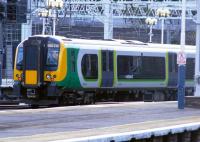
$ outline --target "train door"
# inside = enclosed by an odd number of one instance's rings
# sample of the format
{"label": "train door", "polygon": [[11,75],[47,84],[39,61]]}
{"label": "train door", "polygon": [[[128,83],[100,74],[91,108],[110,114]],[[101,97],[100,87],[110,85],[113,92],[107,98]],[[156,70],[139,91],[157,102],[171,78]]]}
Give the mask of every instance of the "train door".
{"label": "train door", "polygon": [[24,76],[24,85],[27,86],[34,87],[39,86],[43,79],[43,72],[40,70],[43,70],[43,68],[41,60],[43,56],[41,55],[42,51],[42,50],[41,46],[43,42],[42,38],[29,38],[28,40],[24,42],[24,50],[23,54],[24,58],[24,66],[23,70]]}
{"label": "train door", "polygon": [[113,51],[106,50],[102,50],[102,80],[101,87],[112,87],[113,85],[114,78],[113,65]]}
{"label": "train door", "polygon": [[168,86],[171,87],[177,87],[178,76],[177,71],[178,73],[177,57],[176,53],[168,53],[169,60],[168,67],[169,71]]}

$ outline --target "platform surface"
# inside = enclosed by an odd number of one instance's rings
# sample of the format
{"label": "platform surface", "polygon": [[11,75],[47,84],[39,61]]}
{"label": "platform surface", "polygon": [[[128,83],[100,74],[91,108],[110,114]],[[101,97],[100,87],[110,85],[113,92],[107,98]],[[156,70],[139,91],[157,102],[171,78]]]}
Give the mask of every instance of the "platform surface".
{"label": "platform surface", "polygon": [[152,102],[132,102],[130,103],[124,103],[102,104],[83,106],[60,107],[54,108],[32,109],[10,110],[0,110],[0,142],[5,142],[9,141],[18,142],[26,142],[27,140],[30,142],[40,142],[61,140],[63,139],[67,140],[71,139],[87,137],[92,136],[107,135],[115,133],[123,133],[132,131],[145,130],[154,128],[158,128],[170,126],[200,122],[200,109],[190,108],[186,108],[182,110],[177,109],[177,102],[160,102],[156,103]]}

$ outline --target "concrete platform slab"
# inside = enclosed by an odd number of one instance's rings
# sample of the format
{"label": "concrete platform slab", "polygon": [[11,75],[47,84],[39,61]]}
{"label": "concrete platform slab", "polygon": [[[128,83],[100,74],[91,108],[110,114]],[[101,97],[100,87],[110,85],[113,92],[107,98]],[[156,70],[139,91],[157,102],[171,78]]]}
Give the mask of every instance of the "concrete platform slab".
{"label": "concrete platform slab", "polygon": [[[76,141],[81,140],[81,141],[92,138],[96,138],[100,136],[115,136],[123,134],[134,134],[134,136],[141,136],[141,131],[144,135],[144,131],[147,135],[153,132],[156,134],[165,128],[165,132],[174,132],[171,130],[182,130],[187,128],[189,129],[196,128],[200,127],[200,109],[188,108],[181,110],[177,109],[177,102],[161,102],[157,103],[151,102],[146,103],[142,102],[136,102],[132,103],[103,104],[96,105],[67,107],[50,108],[33,110],[35,109],[19,110],[0,111],[0,142],[24,142],[28,140],[30,142],[40,142],[53,141],[57,142],[64,141]],[[180,129],[174,129],[174,127],[178,128]]]}

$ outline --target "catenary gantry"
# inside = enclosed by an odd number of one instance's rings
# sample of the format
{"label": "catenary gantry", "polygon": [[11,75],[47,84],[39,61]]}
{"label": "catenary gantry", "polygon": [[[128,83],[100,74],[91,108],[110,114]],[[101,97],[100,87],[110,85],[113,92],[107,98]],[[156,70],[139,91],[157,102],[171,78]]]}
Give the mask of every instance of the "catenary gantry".
{"label": "catenary gantry", "polygon": [[[169,9],[171,13],[168,19],[180,19],[181,15],[181,1],[152,1],[130,0],[118,0],[114,1],[106,0],[65,0],[65,6],[59,12],[59,17],[70,17],[68,16],[77,17],[91,17],[95,16],[97,18],[102,19],[106,14],[105,15],[106,9],[106,5],[109,5],[109,13],[112,13],[113,10],[113,18],[140,18],[138,19],[149,17],[156,17],[156,10],[159,8],[167,8]],[[196,1],[194,0],[190,0],[188,1],[187,2],[187,6],[186,17],[189,19],[193,19],[196,14]],[[43,0],[32,0],[32,11],[34,11],[39,8],[43,8],[45,5],[45,1]]]}
{"label": "catenary gantry", "polygon": [[[181,12],[182,5],[181,1],[173,1],[169,0],[165,1],[156,1],[148,0],[150,1],[134,0],[65,0],[64,3],[64,7],[58,11],[58,17],[87,18],[94,18],[103,23],[104,25],[104,38],[107,39],[111,39],[113,35],[113,19],[136,19],[140,20],[144,19],[148,17],[157,17],[156,12],[158,8],[165,8],[169,9],[171,13],[169,17],[166,17],[166,19],[174,20],[182,18],[181,17]],[[189,0],[187,3],[186,18],[189,19],[196,19],[195,16],[197,12],[196,11],[196,1],[194,0]],[[47,2],[43,0],[30,0],[31,4],[31,12],[33,15],[37,15],[37,12],[41,9],[45,8],[45,3]]]}

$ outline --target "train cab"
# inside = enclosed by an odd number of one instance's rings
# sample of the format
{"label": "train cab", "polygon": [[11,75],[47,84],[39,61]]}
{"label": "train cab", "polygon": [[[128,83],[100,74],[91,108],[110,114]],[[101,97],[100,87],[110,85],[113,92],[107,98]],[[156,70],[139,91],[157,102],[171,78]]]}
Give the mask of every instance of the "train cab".
{"label": "train cab", "polygon": [[62,49],[63,51],[61,56],[65,56],[64,47],[60,41],[58,37],[58,39],[45,36],[33,36],[24,41],[19,44],[16,51],[14,71],[14,79],[15,83],[14,85],[15,89],[14,93],[17,93],[24,98],[27,98],[38,99],[42,97],[47,97],[52,96],[52,97],[56,95],[56,88],[54,84],[54,82],[61,80],[62,80],[62,78],[61,74],[65,74],[66,72],[66,67],[60,66],[59,65],[63,62],[58,59],[62,58],[59,54]]}

